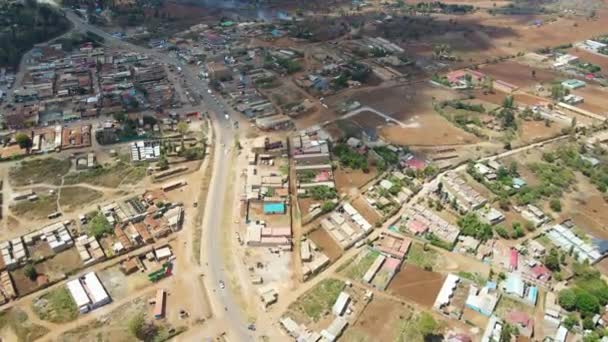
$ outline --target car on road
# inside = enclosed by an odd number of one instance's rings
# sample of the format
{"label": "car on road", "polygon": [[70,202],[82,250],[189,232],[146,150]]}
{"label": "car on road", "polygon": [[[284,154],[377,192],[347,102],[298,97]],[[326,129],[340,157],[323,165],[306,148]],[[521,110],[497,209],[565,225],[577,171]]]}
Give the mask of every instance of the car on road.
{"label": "car on road", "polygon": [[225,119],[229,120],[229,118],[230,118],[228,114],[225,114]]}
{"label": "car on road", "polygon": [[225,284],[224,281],[220,280],[219,283],[220,289],[224,289],[225,288]]}
{"label": "car on road", "polygon": [[212,91],[209,89],[206,91],[210,94],[212,94]]}

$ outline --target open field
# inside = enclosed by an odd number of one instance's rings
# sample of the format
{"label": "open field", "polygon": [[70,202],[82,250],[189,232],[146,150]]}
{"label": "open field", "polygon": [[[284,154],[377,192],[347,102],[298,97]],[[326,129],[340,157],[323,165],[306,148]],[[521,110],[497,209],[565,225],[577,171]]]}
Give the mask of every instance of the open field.
{"label": "open field", "polygon": [[145,177],[147,164],[135,165],[122,161],[110,166],[104,166],[89,170],[78,172],[73,172],[65,176],[64,180],[66,185],[71,185],[81,183],[85,183],[114,188],[122,184],[135,184]]}
{"label": "open field", "polygon": [[23,342],[32,341],[39,339],[48,333],[48,329],[39,325],[32,323],[25,312],[17,308],[11,308],[0,312],[0,337],[4,341],[12,342],[13,341]]}
{"label": "open field", "polygon": [[389,292],[406,300],[415,302],[425,307],[431,308],[441,288],[445,278],[442,274],[424,270],[410,264],[406,263],[401,270],[390,283],[388,289]]}
{"label": "open field", "polygon": [[68,173],[71,167],[71,161],[67,159],[62,160],[54,158],[46,158],[42,159],[24,160],[18,166],[11,168],[9,174],[10,180],[14,185],[21,186],[38,183],[55,184],[61,183],[61,177]]}
{"label": "open field", "polygon": [[64,323],[75,320],[78,317],[79,313],[78,309],[67,288],[62,286],[58,288],[54,289],[40,297],[37,298],[32,305],[34,311],[40,319],[50,321],[54,323]]}
{"label": "open field", "polygon": [[559,217],[558,221],[563,219],[572,218],[574,222],[579,228],[595,237],[603,239],[608,239],[608,230],[605,224],[608,219],[608,204],[606,200],[598,190],[585,179],[581,179],[577,184],[578,191],[569,193],[562,197],[562,213]]}
{"label": "open field", "polygon": [[380,253],[372,250],[364,249],[359,254],[341,273],[347,277],[357,281],[361,280],[363,276],[379,255]]}
{"label": "open field", "polygon": [[311,232],[308,236],[331,261],[332,263],[336,260],[341,256],[342,252],[340,247],[323,228],[318,228]]}
{"label": "open field", "polygon": [[164,320],[154,320],[150,309],[147,303],[148,297],[140,297],[128,303],[124,304],[110,312],[103,315],[85,325],[82,325],[64,333],[60,336],[59,340],[67,342],[92,341],[90,340],[107,342],[120,341],[131,341],[140,340],[133,335],[133,327],[136,319],[143,319],[145,323],[153,324],[156,333],[147,338],[151,341],[163,341],[170,340],[172,336],[184,331],[186,327],[176,327],[174,333],[169,333],[171,326]]}
{"label": "open field", "polygon": [[363,196],[360,196],[355,199],[351,201],[351,205],[371,224],[374,225],[381,220],[380,216],[368,203]]}
{"label": "open field", "polygon": [[75,186],[68,187],[61,187],[60,192],[59,204],[63,211],[73,211],[84,206],[89,205],[94,201],[101,198],[103,195],[103,193],[99,191],[85,187]]}
{"label": "open field", "polygon": [[342,338],[345,341],[369,342],[376,341],[396,341],[399,334],[399,329],[403,322],[411,317],[412,313],[411,310],[400,303],[387,299],[378,297],[374,299],[366,307],[355,323],[349,327]]}
{"label": "open field", "polygon": [[38,194],[38,199],[34,201],[24,200],[18,202],[10,207],[11,212],[17,217],[21,219],[28,219],[33,220],[46,219],[48,215],[57,211],[58,210],[57,203],[57,193],[50,194],[47,192]]}
{"label": "open field", "polygon": [[339,167],[334,170],[334,175],[336,186],[339,192],[349,194],[352,189],[358,188],[366,184],[373,179],[377,175],[377,171],[375,167],[370,167],[370,171],[366,173],[361,170],[356,170],[340,167]]}
{"label": "open field", "polygon": [[152,284],[148,279],[146,273],[137,272],[127,276],[123,274],[118,265],[111,267],[103,270],[97,273],[100,280],[103,283],[111,298],[116,301],[126,297],[143,289]]}
{"label": "open field", "polygon": [[288,311],[294,316],[293,318],[298,322],[306,323],[311,321],[316,322],[320,320],[331,308],[340,293],[344,287],[344,283],[342,281],[334,279],[325,279],[301,296],[289,306]]}
{"label": "open field", "polygon": [[[528,88],[540,83],[550,83],[558,77],[560,77],[550,70],[534,68],[514,61],[500,62],[502,63],[484,65],[478,70],[490,76],[495,80],[501,80],[514,85],[520,88]],[[533,78],[532,71],[536,72]]]}

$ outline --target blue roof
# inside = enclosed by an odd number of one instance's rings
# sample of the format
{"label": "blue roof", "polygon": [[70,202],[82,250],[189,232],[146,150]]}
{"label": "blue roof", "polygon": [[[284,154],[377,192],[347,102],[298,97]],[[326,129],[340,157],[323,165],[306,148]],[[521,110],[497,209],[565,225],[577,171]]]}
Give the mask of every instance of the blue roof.
{"label": "blue roof", "polygon": [[526,185],[527,184],[525,180],[521,178],[513,178],[512,181],[513,185],[522,186]]}
{"label": "blue roof", "polygon": [[538,290],[537,287],[530,287],[527,297],[527,300],[533,304],[536,304],[538,294]]}
{"label": "blue roof", "polygon": [[497,286],[496,282],[490,281],[488,281],[485,286],[486,288],[491,289],[496,289],[497,287]]}
{"label": "blue roof", "polygon": [[523,297],[524,293],[524,289],[525,285],[522,279],[518,276],[514,274],[509,274],[509,275],[506,280],[506,283],[505,288],[508,293],[515,294],[521,297]]}

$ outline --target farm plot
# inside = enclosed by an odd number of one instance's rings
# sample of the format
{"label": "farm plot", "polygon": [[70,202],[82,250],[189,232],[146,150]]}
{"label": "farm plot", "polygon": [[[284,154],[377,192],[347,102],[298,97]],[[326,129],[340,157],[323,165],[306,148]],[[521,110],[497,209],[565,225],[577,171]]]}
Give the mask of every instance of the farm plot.
{"label": "farm plot", "polygon": [[342,249],[340,247],[323,228],[318,228],[310,233],[308,236],[317,246],[330,260],[332,262],[336,261],[340,257],[342,253]]}
{"label": "farm plot", "polygon": [[62,160],[54,158],[44,158],[42,159],[24,160],[17,166],[10,169],[9,176],[11,183],[17,186],[21,186],[40,183],[53,184],[61,184],[61,177],[68,173],[71,167],[71,161],[67,159]]}
{"label": "farm plot", "polygon": [[414,302],[428,308],[432,306],[443,284],[445,278],[442,274],[430,271],[426,271],[410,264],[406,264],[389,285],[388,290],[391,293],[408,301]]}

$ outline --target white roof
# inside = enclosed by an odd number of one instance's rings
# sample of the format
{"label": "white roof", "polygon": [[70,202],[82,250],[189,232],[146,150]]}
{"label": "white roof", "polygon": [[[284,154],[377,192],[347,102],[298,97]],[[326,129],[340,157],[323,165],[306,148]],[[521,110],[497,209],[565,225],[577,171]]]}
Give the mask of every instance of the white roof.
{"label": "white roof", "polygon": [[434,304],[434,308],[440,308],[444,305],[449,303],[450,298],[460,278],[457,276],[449,273],[438,295]]}
{"label": "white roof", "polygon": [[103,286],[94,272],[89,272],[84,277],[84,282],[86,286],[89,291],[93,303],[100,303],[108,301],[109,297],[106,291]]}
{"label": "white roof", "polygon": [[172,255],[171,249],[167,246],[159,249],[156,249],[155,254],[156,252],[156,257],[159,259],[161,259],[169,257]]}
{"label": "white roof", "polygon": [[90,304],[91,302],[84,288],[78,279],[74,279],[66,283],[66,285],[70,293],[76,304],[79,308],[86,305]]}
{"label": "white roof", "polygon": [[333,314],[337,316],[341,316],[345,309],[350,299],[350,298],[349,294],[343,291],[339,294],[339,295],[336,301],[333,306],[332,311]]}
{"label": "white roof", "polygon": [[558,329],[555,336],[554,341],[557,342],[565,342],[568,334],[568,330],[562,324]]}

